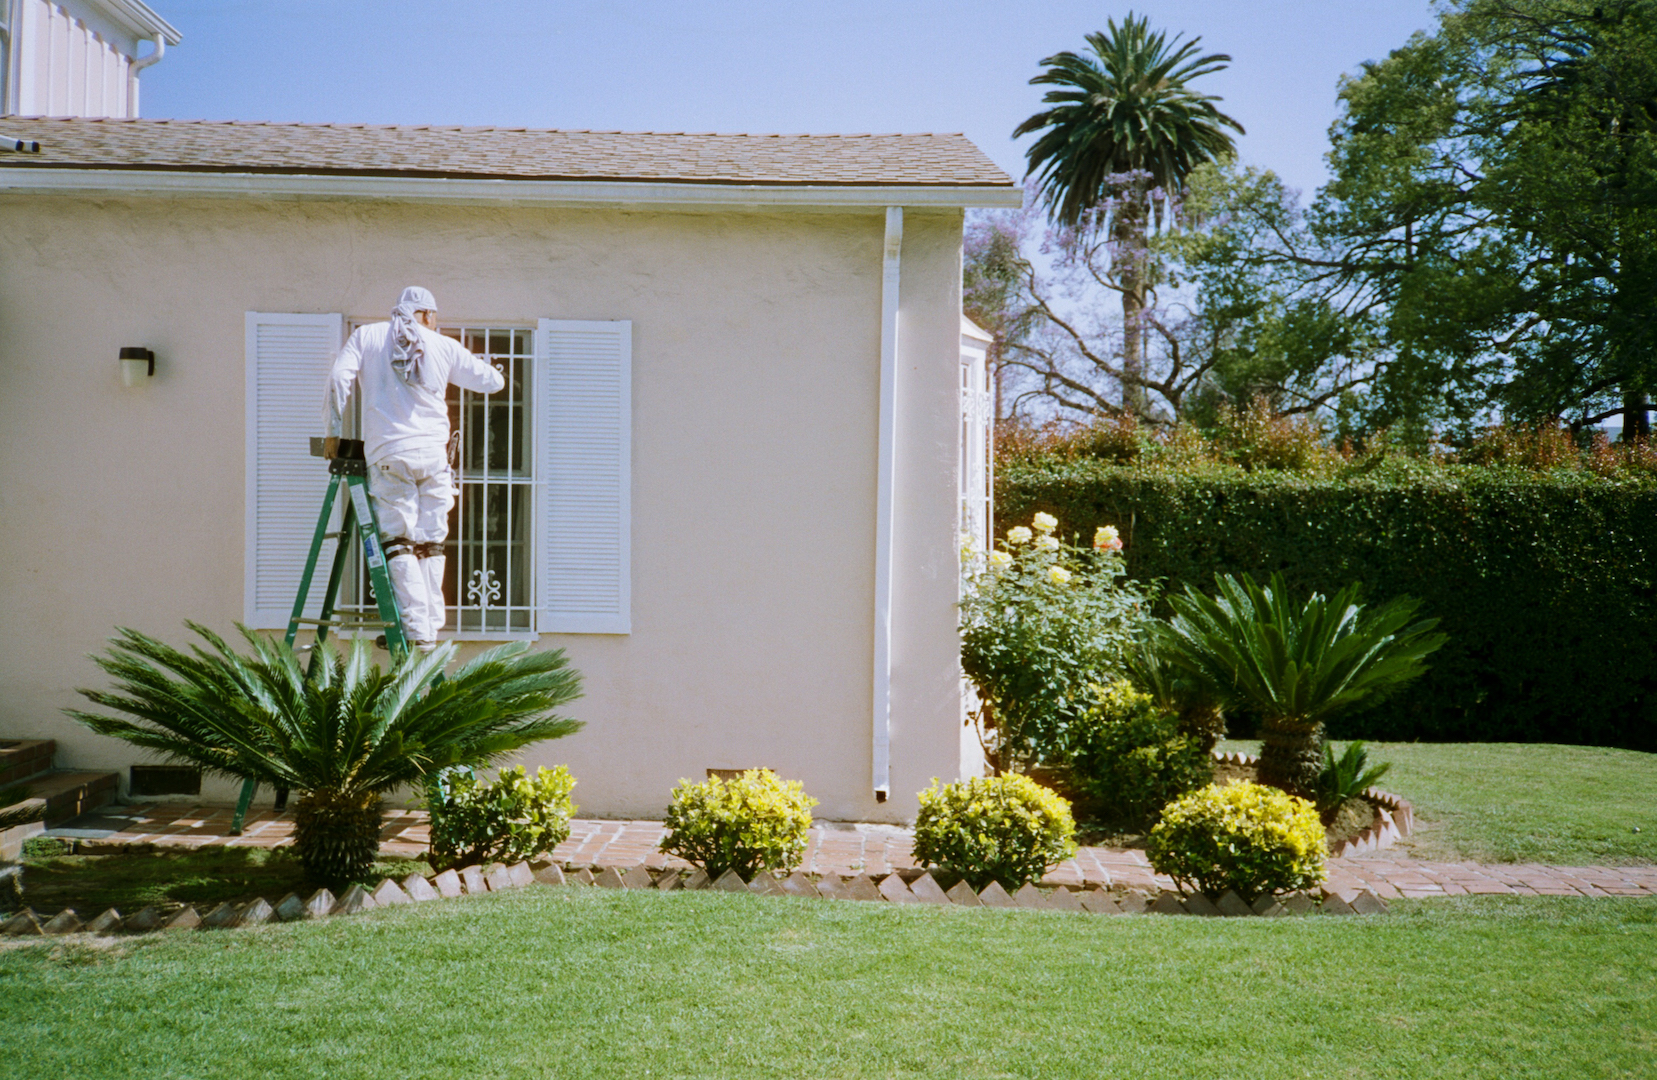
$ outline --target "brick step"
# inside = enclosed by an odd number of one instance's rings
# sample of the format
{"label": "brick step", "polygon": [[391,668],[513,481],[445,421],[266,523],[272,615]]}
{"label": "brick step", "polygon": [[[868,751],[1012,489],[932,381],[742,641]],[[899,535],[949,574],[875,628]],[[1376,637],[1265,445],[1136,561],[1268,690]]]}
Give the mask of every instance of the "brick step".
{"label": "brick step", "polygon": [[0,788],[4,788],[51,771],[55,752],[55,740],[0,740]]}
{"label": "brick step", "polygon": [[43,803],[45,808],[44,822],[47,827],[106,805],[115,799],[119,792],[119,777],[118,773],[63,770],[30,777],[26,783],[30,798],[19,804]]}

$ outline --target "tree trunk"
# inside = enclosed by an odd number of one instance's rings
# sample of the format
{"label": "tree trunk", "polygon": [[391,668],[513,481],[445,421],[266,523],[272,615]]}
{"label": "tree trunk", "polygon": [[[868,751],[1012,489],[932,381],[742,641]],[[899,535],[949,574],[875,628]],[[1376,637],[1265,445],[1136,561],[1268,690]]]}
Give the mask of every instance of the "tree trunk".
{"label": "tree trunk", "polygon": [[1122,398],[1124,410],[1136,417],[1145,419],[1148,407],[1147,391],[1138,380],[1144,377],[1143,346],[1143,314],[1146,296],[1146,230],[1148,210],[1142,185],[1137,183],[1124,194],[1123,202],[1112,219],[1113,258],[1122,292],[1123,325]]}
{"label": "tree trunk", "polygon": [[1631,442],[1636,438],[1646,438],[1650,437],[1649,401],[1647,396],[1643,391],[1624,394],[1623,426],[1620,441]]}
{"label": "tree trunk", "polygon": [[337,792],[324,790],[305,793],[297,800],[294,813],[294,840],[296,851],[310,879],[334,889],[365,880],[378,853],[382,813],[379,795],[343,795]]}
{"label": "tree trunk", "polygon": [[1266,716],[1261,724],[1263,746],[1258,768],[1259,782],[1305,798],[1313,798],[1318,777],[1322,770],[1323,724],[1294,717]]}
{"label": "tree trunk", "polygon": [[1000,740],[996,731],[996,723],[992,707],[988,699],[981,699],[974,718],[976,733],[990,776],[1000,776],[1004,770],[1004,763]]}
{"label": "tree trunk", "polygon": [[1201,745],[1206,753],[1212,753],[1218,740],[1226,734],[1226,722],[1221,708],[1209,702],[1199,702],[1185,706],[1179,713],[1179,727],[1181,732]]}

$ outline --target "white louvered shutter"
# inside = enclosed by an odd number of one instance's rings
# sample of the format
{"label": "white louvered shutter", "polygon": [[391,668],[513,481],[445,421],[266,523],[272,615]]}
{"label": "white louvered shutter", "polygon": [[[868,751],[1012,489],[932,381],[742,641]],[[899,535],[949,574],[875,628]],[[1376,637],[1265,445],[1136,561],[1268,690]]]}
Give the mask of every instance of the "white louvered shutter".
{"label": "white louvered shutter", "polygon": [[[325,384],[342,342],[343,316],[249,312],[246,316],[246,526],[244,620],[251,628],[286,629],[329,477],[324,462],[309,455],[309,438],[321,434]],[[319,562],[321,580],[313,582],[309,616],[318,611],[334,545],[329,541]]]}
{"label": "white louvered shutter", "polygon": [[630,633],[630,392],[631,322],[567,321],[544,319],[538,322],[535,402],[539,504],[539,633]]}

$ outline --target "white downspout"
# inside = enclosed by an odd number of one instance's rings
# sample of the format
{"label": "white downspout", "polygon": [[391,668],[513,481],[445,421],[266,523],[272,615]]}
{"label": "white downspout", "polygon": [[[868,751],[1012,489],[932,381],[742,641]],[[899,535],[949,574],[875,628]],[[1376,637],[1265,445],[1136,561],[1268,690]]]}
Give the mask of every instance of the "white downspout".
{"label": "white downspout", "polygon": [[128,118],[137,118],[139,114],[139,72],[162,60],[165,53],[165,38],[160,32],[150,37],[156,49],[150,54],[143,57],[134,57],[129,64]]}
{"label": "white downspout", "polygon": [[873,789],[876,802],[886,802],[890,793],[890,735],[892,556],[895,485],[895,404],[903,211],[898,205],[886,209],[882,288],[876,528],[875,603],[873,694]]}
{"label": "white downspout", "polygon": [[4,41],[0,48],[4,50],[0,55],[0,115],[12,115],[16,110],[13,100],[13,86],[16,81],[14,73],[13,40],[12,27],[17,19],[12,0],[5,0],[5,21],[0,23],[0,41]]}

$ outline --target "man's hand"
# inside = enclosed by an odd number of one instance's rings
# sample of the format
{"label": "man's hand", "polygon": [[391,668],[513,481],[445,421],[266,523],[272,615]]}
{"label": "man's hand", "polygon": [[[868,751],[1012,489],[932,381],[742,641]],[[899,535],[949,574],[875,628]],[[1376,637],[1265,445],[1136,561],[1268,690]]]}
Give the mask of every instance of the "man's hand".
{"label": "man's hand", "polygon": [[323,441],[323,458],[330,460],[337,458],[340,440],[340,437],[326,437]]}

